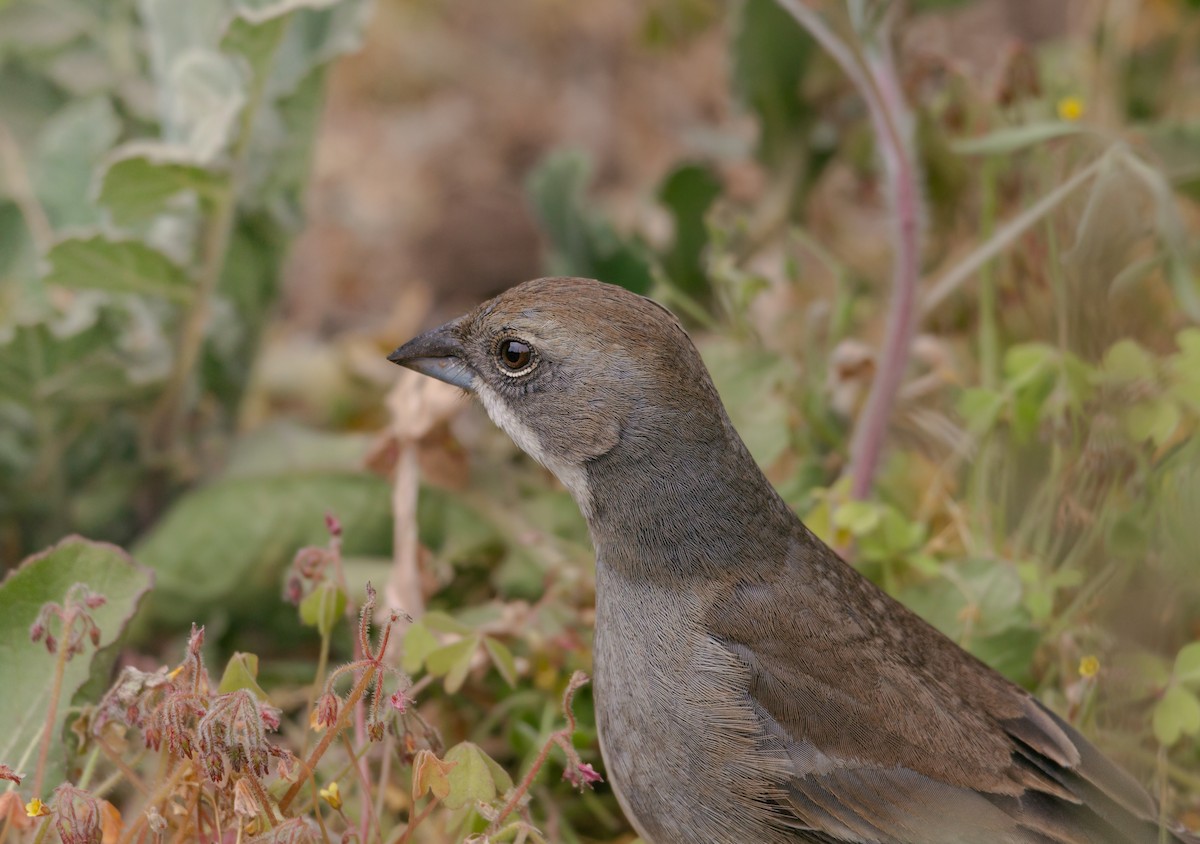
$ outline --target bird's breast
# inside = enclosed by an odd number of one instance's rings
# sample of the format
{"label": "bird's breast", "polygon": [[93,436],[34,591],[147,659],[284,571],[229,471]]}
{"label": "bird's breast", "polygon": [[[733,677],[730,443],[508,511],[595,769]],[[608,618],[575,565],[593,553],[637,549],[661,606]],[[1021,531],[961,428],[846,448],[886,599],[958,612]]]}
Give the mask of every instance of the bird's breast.
{"label": "bird's breast", "polygon": [[774,824],[774,805],[785,777],[787,754],[768,737],[750,703],[746,668],[700,626],[707,600],[702,590],[634,580],[600,563],[597,569],[597,607],[595,653],[595,692],[598,726],[606,770],[628,816],[643,837],[656,844],[690,841],[733,842],[787,840]]}

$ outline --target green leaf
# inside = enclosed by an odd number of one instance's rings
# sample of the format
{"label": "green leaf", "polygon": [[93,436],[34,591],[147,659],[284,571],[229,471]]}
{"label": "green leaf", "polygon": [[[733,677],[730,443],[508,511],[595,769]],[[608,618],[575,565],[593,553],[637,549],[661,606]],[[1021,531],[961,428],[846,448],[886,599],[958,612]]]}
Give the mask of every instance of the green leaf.
{"label": "green leaf", "polygon": [[441,645],[426,625],[419,619],[409,626],[404,635],[401,662],[402,669],[409,675],[414,675],[420,671],[430,653],[438,649]]}
{"label": "green leaf", "polygon": [[181,303],[189,302],[193,292],[191,283],[185,270],[165,255],[142,242],[134,240],[111,240],[100,233],[89,237],[74,237],[59,241],[51,248],[46,257],[49,268],[43,280],[47,283],[74,289],[94,289],[117,293],[131,293],[158,297]]}
{"label": "green leaf", "polygon": [[480,636],[471,636],[440,647],[429,654],[425,660],[428,672],[434,676],[444,677],[444,686],[447,693],[453,694],[460,689],[470,668],[473,657],[480,645]]}
{"label": "green leaf", "polygon": [[[7,690],[0,698],[0,760],[37,759],[35,746],[48,714],[56,656],[48,653],[44,644],[31,642],[29,630],[44,603],[62,602],[69,587],[83,582],[93,592],[104,596],[105,604],[89,612],[101,632],[97,650],[86,644],[84,651],[67,662],[55,722],[50,726],[51,746],[48,769],[41,796],[43,800],[64,778],[66,762],[62,731],[76,693],[92,676],[108,676],[115,654],[114,646],[153,581],[152,574],[117,547],[70,536],[48,550],[27,559],[0,584],[0,688]],[[59,628],[52,622],[50,632],[59,635]]]}
{"label": "green leaf", "polygon": [[443,798],[443,804],[452,811],[473,806],[478,802],[489,803],[511,785],[511,779],[502,791],[494,772],[499,766],[478,746],[470,742],[462,742],[445,753],[444,762],[457,763],[448,774],[450,784],[449,793]]}
{"label": "green leaf", "polygon": [[1149,440],[1159,447],[1169,441],[1181,422],[1181,415],[1178,404],[1166,398],[1138,403],[1126,409],[1122,417],[1126,431],[1131,438],[1139,443]]}
{"label": "green leaf", "polygon": [[261,614],[264,601],[277,602],[283,570],[301,546],[324,544],[328,539],[324,521],[326,513],[335,513],[343,525],[343,553],[348,556],[389,553],[392,533],[387,481],[375,476],[359,473],[315,472],[259,477],[222,479],[186,494],[175,503],[135,548],[136,557],[156,570],[159,580],[148,609],[153,619],[176,626],[194,617],[204,617],[214,609]]}
{"label": "green leaf", "polygon": [[113,348],[115,344],[113,332],[104,324],[96,324],[75,333],[60,337],[45,325],[17,328],[8,344],[0,343],[0,401],[6,400],[28,408],[38,401],[53,400],[55,407],[73,414],[96,410],[93,403],[110,399],[127,391],[128,383],[119,357]]}
{"label": "green leaf", "polygon": [[1016,567],[987,559],[967,559],[954,567],[947,566],[946,575],[906,589],[901,596],[904,602],[950,637],[959,640],[969,634],[972,642],[975,636],[993,636],[1015,627],[1019,629],[1027,625],[1023,611],[1021,575]]}
{"label": "green leaf", "polygon": [[833,526],[849,531],[853,536],[860,537],[869,533],[875,529],[882,523],[883,511],[880,506],[872,502],[852,500],[841,504],[833,513]]}
{"label": "green leaf", "polygon": [[951,149],[961,155],[987,155],[1008,154],[1055,138],[1078,134],[1086,128],[1076,123],[1050,121],[1027,124],[1019,127],[1002,129],[979,137],[958,140],[951,144]]}
{"label": "green leaf", "polygon": [[964,389],[958,400],[957,409],[971,431],[980,433],[990,430],[994,427],[1005,404],[1004,396],[994,390],[973,387]]}
{"label": "green leaf", "polygon": [[304,624],[317,628],[318,632],[323,638],[329,636],[340,620],[344,617],[347,601],[347,597],[344,591],[334,583],[326,582],[321,584],[301,602],[299,609],[300,618]]}
{"label": "green leaf", "polygon": [[1179,351],[1169,359],[1169,368],[1172,376],[1170,390],[1172,396],[1190,407],[1194,413],[1200,413],[1200,329],[1188,328],[1179,332],[1176,338]]}
{"label": "green leaf", "polygon": [[1179,685],[1170,685],[1154,708],[1152,722],[1155,736],[1161,745],[1169,747],[1175,744],[1183,734],[1194,735],[1200,732],[1200,700],[1191,692]]}
{"label": "green leaf", "polygon": [[236,62],[218,51],[217,46],[230,17],[227,4],[199,2],[180,3],[175,0],[140,0],[139,4],[157,94],[156,101],[164,138],[169,144],[185,146],[197,162],[211,162],[227,149],[246,98],[245,81]]}
{"label": "green leaf", "polygon": [[[269,15],[257,20],[248,17],[245,10],[231,21],[220,43],[223,52],[240,56],[248,62],[252,74],[256,79],[268,75],[280,44],[287,29],[288,19],[283,16],[292,10],[286,8],[277,15]],[[275,3],[272,7],[282,7],[289,4]]]}
{"label": "green leaf", "polygon": [[232,59],[213,50],[192,50],[178,57],[172,65],[173,94],[170,125],[174,128],[168,140],[184,145],[195,160],[203,164],[214,161],[228,150],[238,128],[238,119],[246,102],[245,80]]}
{"label": "green leaf", "polygon": [[817,115],[811,104],[801,96],[801,89],[817,51],[813,40],[797,22],[774,0],[747,0],[740,6],[732,48],[734,89],[742,101],[754,111],[759,121],[758,155],[767,163],[778,164],[795,154],[801,146]]}
{"label": "green leaf", "polygon": [[203,199],[211,198],[223,182],[223,176],[196,163],[186,148],[154,143],[137,142],[124,145],[113,152],[100,178],[98,201],[111,212],[114,221],[120,225],[130,225],[148,220],[166,210],[170,201],[182,193],[192,193]]}
{"label": "green leaf", "polygon": [[501,540],[496,528],[477,511],[461,501],[459,497],[435,488],[424,489],[418,501],[418,519],[421,543],[432,550],[440,559],[453,565],[486,556],[499,547]]}
{"label": "green leaf", "polygon": [[358,472],[365,464],[374,438],[368,434],[337,431],[325,431],[308,428],[292,420],[281,418],[261,425],[251,432],[240,436],[233,444],[224,478],[335,471],[346,472]]}
{"label": "green leaf", "polygon": [[1132,339],[1123,339],[1111,346],[1103,356],[1102,371],[1111,378],[1119,382],[1137,381],[1141,380],[1152,381],[1156,376],[1156,364],[1150,353]]}
{"label": "green leaf", "polygon": [[707,212],[720,193],[720,182],[708,166],[696,164],[686,164],[678,167],[667,176],[659,190],[659,199],[670,211],[674,220],[674,242],[662,259],[663,268],[675,286],[694,298],[708,295],[709,282],[703,261],[703,252],[708,243],[708,234],[705,222]]}
{"label": "green leaf", "polygon": [[746,346],[735,342],[719,340],[705,343],[701,349],[702,355],[734,425],[759,464],[769,466],[782,456],[792,442],[791,405],[785,393],[786,386],[794,379],[789,363],[773,352]]}
{"label": "green leaf", "polygon": [[493,637],[485,636],[483,642],[485,648],[498,671],[510,687],[515,687],[517,680],[517,669],[514,657],[508,647]]}
{"label": "green leaf", "polygon": [[1042,343],[1022,343],[1011,347],[1005,354],[1004,370],[1009,389],[1017,389],[1036,379],[1047,371],[1058,359],[1058,351],[1052,346]]}
{"label": "green leaf", "polygon": [[1176,335],[1176,343],[1180,350],[1180,359],[1200,369],[1200,328],[1190,327],[1182,330]]}
{"label": "green leaf", "polygon": [[1186,684],[1200,682],[1200,642],[1192,642],[1181,649],[1176,656],[1173,671],[1173,676],[1178,682]]}
{"label": "green leaf", "polygon": [[336,5],[342,0],[235,0],[234,5],[238,15],[250,23],[259,24],[282,17],[294,11],[301,9],[317,9],[326,8]]}
{"label": "green leaf", "polygon": [[422,616],[421,621],[432,631],[439,633],[466,636],[474,632],[472,628],[444,612],[435,610],[430,610]]}
{"label": "green leaf", "polygon": [[55,228],[91,225],[98,221],[95,207],[90,200],[90,189],[94,170],[117,139],[121,130],[121,125],[109,100],[103,96],[71,102],[52,117],[41,131],[30,167],[32,179],[38,198]]}
{"label": "green leaf", "polygon": [[259,666],[258,655],[250,653],[236,652],[230,657],[218,686],[218,693],[222,694],[244,689],[249,691],[262,701],[267,701],[268,697],[257,681]]}
{"label": "green leaf", "polygon": [[972,638],[968,644],[968,650],[991,667],[1018,684],[1027,685],[1033,681],[1034,654],[1041,640],[1038,631],[1028,627],[1014,626],[996,633]]}
{"label": "green leaf", "polygon": [[249,64],[255,77],[264,79],[268,98],[273,99],[292,94],[315,70],[338,56],[359,48],[368,10],[365,0],[239,0],[236,12],[219,44],[224,52],[241,55]]}
{"label": "green leaf", "polygon": [[598,278],[642,294],[648,293],[652,281],[650,265],[643,248],[635,241],[622,238],[605,218],[585,209],[585,195],[591,172],[590,159],[583,153],[571,149],[552,153],[531,173],[527,181],[527,193],[536,215],[551,244],[550,273]]}

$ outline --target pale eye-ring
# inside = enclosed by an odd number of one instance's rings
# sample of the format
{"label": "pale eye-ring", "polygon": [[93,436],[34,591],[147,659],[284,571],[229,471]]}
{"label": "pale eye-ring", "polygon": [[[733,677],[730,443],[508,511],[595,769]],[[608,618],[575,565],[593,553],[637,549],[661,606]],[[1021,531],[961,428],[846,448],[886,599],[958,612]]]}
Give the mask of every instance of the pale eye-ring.
{"label": "pale eye-ring", "polygon": [[532,346],[519,338],[511,337],[501,340],[496,347],[495,356],[501,372],[508,376],[517,376],[525,374],[533,369],[537,361],[536,354]]}

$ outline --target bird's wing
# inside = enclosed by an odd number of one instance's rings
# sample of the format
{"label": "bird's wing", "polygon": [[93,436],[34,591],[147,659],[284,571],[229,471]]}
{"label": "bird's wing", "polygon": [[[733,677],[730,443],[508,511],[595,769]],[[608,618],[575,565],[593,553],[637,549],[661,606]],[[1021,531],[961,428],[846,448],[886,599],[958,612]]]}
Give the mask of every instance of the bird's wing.
{"label": "bird's wing", "polygon": [[747,668],[747,699],[763,723],[764,741],[789,753],[792,775],[786,784],[787,806],[799,827],[843,841],[970,841],[961,830],[976,829],[980,841],[1043,842],[1158,841],[1156,806],[1137,782],[1021,689],[975,659],[820,546],[806,547],[803,573],[787,568],[738,582],[714,599],[706,620],[709,632]]}

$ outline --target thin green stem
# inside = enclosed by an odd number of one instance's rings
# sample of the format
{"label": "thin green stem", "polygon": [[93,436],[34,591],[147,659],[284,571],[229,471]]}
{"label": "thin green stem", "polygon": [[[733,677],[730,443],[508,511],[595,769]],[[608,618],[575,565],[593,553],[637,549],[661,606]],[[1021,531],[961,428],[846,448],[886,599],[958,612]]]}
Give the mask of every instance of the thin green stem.
{"label": "thin green stem", "polygon": [[95,771],[100,754],[100,747],[94,747],[89,754],[83,770],[80,775],[76,784],[81,790],[87,790]]}
{"label": "thin green stem", "polygon": [[[999,380],[999,343],[994,266],[993,261],[988,261],[979,268],[979,300],[978,304],[980,372],[980,383],[986,389],[995,389]],[[984,162],[981,175],[981,234],[986,240],[994,234],[997,205],[997,192],[996,187],[999,158],[990,155]]]}
{"label": "thin green stem", "polygon": [[42,822],[34,839],[33,844],[42,844],[46,839],[48,832],[52,825],[52,820],[50,816],[45,816],[42,820]]}

